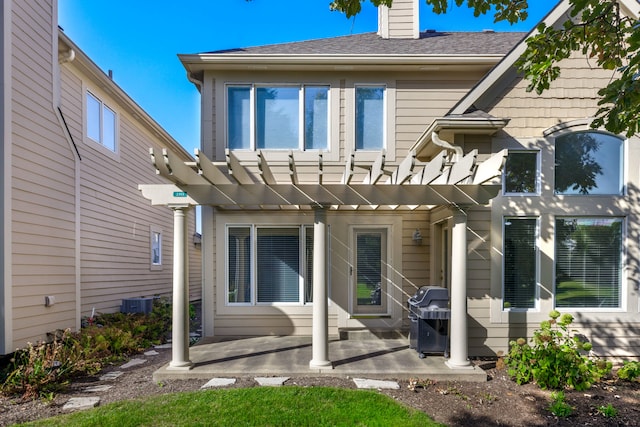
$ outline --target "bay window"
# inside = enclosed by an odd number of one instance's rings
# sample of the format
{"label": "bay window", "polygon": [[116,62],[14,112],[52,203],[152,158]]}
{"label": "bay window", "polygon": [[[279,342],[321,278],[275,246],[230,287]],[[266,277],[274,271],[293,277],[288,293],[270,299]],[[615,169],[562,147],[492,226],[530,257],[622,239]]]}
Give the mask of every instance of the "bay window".
{"label": "bay window", "polygon": [[329,109],[328,105],[329,86],[317,85],[227,85],[227,147],[233,150],[327,150],[329,145]]}
{"label": "bay window", "polygon": [[258,304],[291,303],[302,304],[312,302],[313,252],[313,226],[264,226],[248,225],[246,226],[228,226],[227,231],[227,304]]}

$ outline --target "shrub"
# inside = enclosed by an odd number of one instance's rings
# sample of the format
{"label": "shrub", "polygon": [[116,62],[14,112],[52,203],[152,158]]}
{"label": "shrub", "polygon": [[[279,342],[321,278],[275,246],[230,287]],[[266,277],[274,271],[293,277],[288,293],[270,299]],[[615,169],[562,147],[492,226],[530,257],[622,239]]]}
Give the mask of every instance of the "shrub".
{"label": "shrub", "polygon": [[66,386],[69,378],[79,373],[96,373],[101,367],[100,362],[85,360],[83,350],[78,339],[78,335],[66,330],[59,336],[55,336],[52,342],[42,342],[35,344],[29,343],[26,348],[17,350],[14,354],[9,365],[0,376],[3,380],[0,389],[4,394],[21,394],[25,398],[31,399],[57,391]]}
{"label": "shrub", "polygon": [[586,353],[591,349],[591,344],[587,342],[582,342],[578,336],[572,335],[569,326],[573,321],[573,317],[569,314],[561,314],[555,310],[550,313],[550,319],[542,322],[539,329],[535,331],[529,344],[525,339],[521,338],[510,343],[510,351],[505,360],[509,375],[519,384],[534,382],[544,389],[559,389],[570,387],[580,391],[590,388],[592,384],[611,371],[612,363],[590,358]]}
{"label": "shrub", "polygon": [[617,416],[618,412],[618,410],[610,403],[606,405],[602,405],[598,408],[598,412],[602,414],[604,417],[609,418],[613,418]]}
{"label": "shrub", "polygon": [[565,402],[565,396],[564,392],[560,391],[556,391],[551,394],[552,401],[549,407],[550,412],[554,415],[560,417],[564,418],[570,416],[573,412],[573,408],[569,404]]}
{"label": "shrub", "polygon": [[0,392],[7,394],[20,394],[27,399],[48,396],[64,387],[72,376],[83,374],[93,375],[101,370],[103,365],[141,351],[153,344],[164,342],[171,327],[171,305],[165,297],[154,300],[152,313],[148,315],[115,313],[111,314],[99,314],[79,332],[73,333],[68,330],[52,336],[52,341],[30,344],[26,348],[17,350],[14,354],[8,366],[0,372]]}
{"label": "shrub", "polygon": [[617,372],[618,377],[623,380],[632,381],[640,377],[640,362],[634,361],[624,361],[622,366]]}

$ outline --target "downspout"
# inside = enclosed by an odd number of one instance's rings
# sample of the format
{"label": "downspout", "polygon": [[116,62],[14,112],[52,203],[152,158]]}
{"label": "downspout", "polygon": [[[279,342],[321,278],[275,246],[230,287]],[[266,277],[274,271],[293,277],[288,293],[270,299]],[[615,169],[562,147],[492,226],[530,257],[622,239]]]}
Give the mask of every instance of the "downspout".
{"label": "downspout", "polygon": [[[81,158],[80,153],[64,117],[62,113],[61,104],[61,82],[62,76],[61,69],[61,65],[73,62],[76,57],[76,53],[74,49],[70,47],[64,51],[58,51],[59,38],[57,22],[54,18],[53,27],[53,48],[52,52],[58,56],[58,65],[54,61],[53,78],[53,97],[52,99],[53,109],[63,134],[73,154],[74,160],[74,215],[75,219],[74,224],[75,244],[74,242],[75,274],[75,330],[81,329],[81,320],[82,316],[81,309],[81,224],[81,210],[80,203],[81,187],[80,182],[81,168],[80,164]],[[54,6],[53,16],[57,16],[57,3]]]}
{"label": "downspout", "polygon": [[12,283],[12,201],[11,184],[12,134],[11,111],[12,107],[11,40],[13,35],[11,18],[12,14],[12,2],[4,2],[0,6],[0,21],[3,26],[3,31],[0,37],[0,138],[0,155],[2,155],[2,176],[0,183],[1,198],[0,203],[0,225],[3,237],[0,249],[0,271],[2,283],[0,287],[0,354],[6,354],[14,350],[12,345],[13,341]]}
{"label": "downspout", "polygon": [[436,131],[433,131],[431,135],[431,139],[433,143],[437,146],[441,147],[449,151],[454,151],[454,156],[453,161],[460,160],[463,156],[463,151],[462,147],[455,145],[441,139]]}

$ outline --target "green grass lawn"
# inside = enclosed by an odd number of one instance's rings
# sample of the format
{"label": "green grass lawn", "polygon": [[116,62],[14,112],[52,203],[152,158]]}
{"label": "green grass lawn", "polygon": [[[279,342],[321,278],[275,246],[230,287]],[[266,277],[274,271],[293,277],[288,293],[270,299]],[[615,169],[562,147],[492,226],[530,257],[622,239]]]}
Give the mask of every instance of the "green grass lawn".
{"label": "green grass lawn", "polygon": [[618,290],[617,285],[609,287],[598,286],[587,282],[577,281],[564,281],[556,284],[556,304],[560,307],[598,307],[602,306],[607,307],[617,303],[618,299]]}
{"label": "green grass lawn", "polygon": [[145,400],[119,402],[89,410],[44,420],[24,425],[49,426],[279,426],[440,426],[423,413],[401,405],[386,396],[373,391],[354,390],[323,387],[288,387],[264,387],[197,391],[156,396]]}

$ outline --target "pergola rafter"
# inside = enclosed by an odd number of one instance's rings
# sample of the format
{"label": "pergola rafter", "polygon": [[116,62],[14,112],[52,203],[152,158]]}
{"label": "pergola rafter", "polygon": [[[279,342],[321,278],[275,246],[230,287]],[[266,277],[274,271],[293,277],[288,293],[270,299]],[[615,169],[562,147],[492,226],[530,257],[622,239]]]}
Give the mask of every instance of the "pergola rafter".
{"label": "pergola rafter", "polygon": [[[196,162],[184,162],[165,149],[161,152],[150,148],[150,156],[158,174],[173,182],[181,191],[164,191],[165,197],[160,196],[162,185],[141,185],[140,189],[156,204],[168,204],[184,202],[188,199],[190,204],[209,205],[224,209],[253,209],[327,206],[356,209],[365,206],[373,209],[385,206],[395,209],[402,206],[412,210],[418,206],[455,205],[486,205],[501,189],[500,174],[507,151],[502,151],[479,163],[476,149],[457,160],[443,150],[427,163],[417,161],[414,151],[409,153],[398,165],[387,165],[384,150],[373,162],[356,164],[354,155],[349,155],[344,166],[338,164],[326,165],[320,152],[315,162],[298,162],[292,152],[287,153],[286,159],[280,162],[269,160],[264,152],[257,152],[255,162],[241,162],[232,151],[227,150],[224,164],[213,162],[197,149],[195,154]],[[362,171],[362,181],[356,184],[354,178],[358,170]]]}
{"label": "pergola rafter", "polygon": [[327,268],[326,253],[327,209],[401,209],[431,208],[444,205],[452,207],[452,256],[461,267],[453,270],[451,276],[451,356],[446,364],[453,369],[472,369],[467,357],[466,268],[467,247],[465,206],[486,205],[501,189],[501,171],[507,155],[506,149],[479,163],[477,149],[463,156],[458,151],[444,150],[434,155],[429,162],[419,162],[413,150],[395,166],[387,164],[384,150],[373,162],[356,162],[356,154],[347,155],[345,164],[326,164],[320,152],[312,162],[307,159],[297,160],[294,152],[274,153],[257,152],[255,161],[240,161],[234,152],[227,150],[223,163],[213,162],[197,149],[195,162],[184,162],[167,150],[150,150],[150,156],[157,173],[167,179],[172,184],[138,185],[143,195],[155,205],[164,205],[174,209],[174,300],[172,360],[168,369],[190,369],[193,365],[189,358],[188,335],[188,274],[185,211],[195,205],[207,205],[222,209],[262,210],[269,209],[314,209],[314,246],[313,293],[312,359],[309,364],[311,369],[323,369],[331,366],[328,354],[328,283],[324,273]]}

